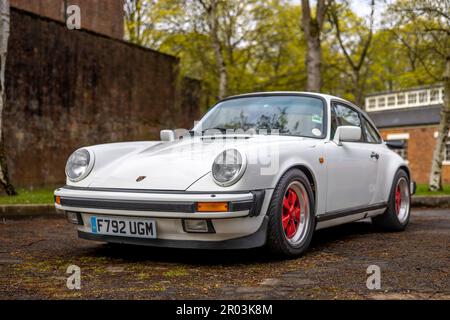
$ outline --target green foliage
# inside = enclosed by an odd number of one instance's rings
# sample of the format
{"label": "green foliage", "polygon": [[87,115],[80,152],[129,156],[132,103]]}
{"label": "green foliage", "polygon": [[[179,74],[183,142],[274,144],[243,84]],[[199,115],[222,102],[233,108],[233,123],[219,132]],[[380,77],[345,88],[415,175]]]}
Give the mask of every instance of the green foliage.
{"label": "green foliage", "polygon": [[450,195],[450,185],[443,185],[443,190],[441,191],[429,191],[429,185],[427,184],[419,184],[417,185],[416,194],[418,196],[439,195]]}
{"label": "green foliage", "polygon": [[0,204],[50,204],[54,203],[53,194],[54,190],[45,188],[46,189],[39,189],[31,190],[21,189],[17,190],[18,194],[17,196],[5,196],[7,195],[0,196]]}
{"label": "green foliage", "polygon": [[[202,80],[205,97],[205,108],[217,100],[219,85],[219,72],[213,45],[214,39],[205,8],[215,1],[219,15],[217,37],[226,68],[227,80],[227,95],[256,91],[295,90],[301,91],[306,89],[305,55],[306,45],[301,26],[301,1],[278,0],[126,0],[136,5],[126,7],[128,11],[125,24],[129,40],[178,57],[181,62],[181,74]],[[336,29],[331,18],[325,22],[322,40],[323,70],[323,92],[338,95],[353,101],[360,100],[365,94],[381,91],[394,90],[439,82],[443,65],[439,55],[449,47],[448,38],[437,32],[425,36],[418,26],[425,28],[439,28],[442,23],[429,14],[418,20],[407,19],[411,3],[419,7],[422,0],[407,1],[395,0],[387,9],[375,1],[375,13],[383,7],[383,20],[374,28],[369,47],[361,68],[357,74],[348,61],[336,36]],[[370,34],[370,17],[360,17],[352,10],[348,0],[336,0],[334,9],[337,10],[343,43],[352,61],[358,62]],[[408,45],[416,49],[413,54]],[[136,17],[142,20],[139,24]]]}

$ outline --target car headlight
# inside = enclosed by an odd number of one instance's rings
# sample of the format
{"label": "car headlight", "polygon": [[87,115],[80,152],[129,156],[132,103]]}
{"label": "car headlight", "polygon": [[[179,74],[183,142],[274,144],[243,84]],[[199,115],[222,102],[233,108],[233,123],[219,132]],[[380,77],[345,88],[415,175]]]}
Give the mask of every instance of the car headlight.
{"label": "car headlight", "polygon": [[94,163],[94,154],[92,151],[85,149],[79,149],[72,154],[69,158],[65,168],[66,176],[73,182],[81,181],[83,179],[89,174],[93,167]]}
{"label": "car headlight", "polygon": [[214,180],[218,185],[223,186],[229,186],[237,182],[242,176],[245,170],[246,166],[246,159],[238,150],[234,149],[229,149],[224,151],[216,157],[213,163],[212,168],[212,173]]}

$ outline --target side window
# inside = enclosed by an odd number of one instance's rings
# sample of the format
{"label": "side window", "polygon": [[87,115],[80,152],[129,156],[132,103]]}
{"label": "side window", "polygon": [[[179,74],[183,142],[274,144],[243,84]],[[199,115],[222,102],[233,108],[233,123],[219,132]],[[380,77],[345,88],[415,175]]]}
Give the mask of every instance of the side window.
{"label": "side window", "polygon": [[[359,114],[357,111],[347,106],[342,104],[337,103],[333,105],[332,110],[332,118],[333,116],[333,111],[335,114],[337,125],[338,126],[354,126],[361,127],[361,122]],[[361,141],[363,141],[363,135],[362,133]],[[332,131],[332,137],[334,137],[334,133]],[[332,120],[333,122],[333,117]]]}
{"label": "side window", "polygon": [[361,123],[358,112],[344,105],[339,104],[335,104],[335,110],[336,116],[338,123],[339,126],[356,126],[361,127]]}
{"label": "side window", "polygon": [[363,117],[362,116],[363,125],[363,129],[366,140],[366,142],[371,143],[381,143],[381,138],[375,128],[371,125],[369,121]]}

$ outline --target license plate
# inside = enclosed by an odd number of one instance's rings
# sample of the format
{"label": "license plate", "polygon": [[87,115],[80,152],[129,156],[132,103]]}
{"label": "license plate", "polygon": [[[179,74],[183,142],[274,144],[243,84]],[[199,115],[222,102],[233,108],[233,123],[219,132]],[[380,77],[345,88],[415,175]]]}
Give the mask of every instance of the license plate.
{"label": "license plate", "polygon": [[91,219],[91,229],[92,233],[99,234],[121,236],[127,237],[146,238],[156,238],[156,225],[155,221],[151,220],[143,219],[121,218],[117,217],[100,217],[92,216]]}

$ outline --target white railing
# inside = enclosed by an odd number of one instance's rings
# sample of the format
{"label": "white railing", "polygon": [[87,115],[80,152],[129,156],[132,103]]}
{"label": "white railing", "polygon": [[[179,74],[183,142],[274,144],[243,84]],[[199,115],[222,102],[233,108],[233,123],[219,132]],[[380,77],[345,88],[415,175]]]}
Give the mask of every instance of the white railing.
{"label": "white railing", "polygon": [[409,90],[378,94],[371,95],[366,97],[365,102],[366,111],[380,111],[384,110],[404,108],[426,106],[437,105],[443,103],[443,86],[433,86],[433,87],[413,89]]}

